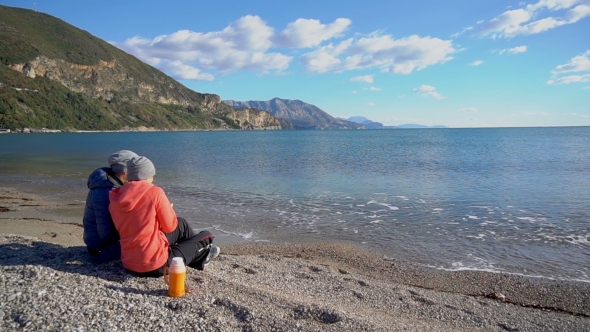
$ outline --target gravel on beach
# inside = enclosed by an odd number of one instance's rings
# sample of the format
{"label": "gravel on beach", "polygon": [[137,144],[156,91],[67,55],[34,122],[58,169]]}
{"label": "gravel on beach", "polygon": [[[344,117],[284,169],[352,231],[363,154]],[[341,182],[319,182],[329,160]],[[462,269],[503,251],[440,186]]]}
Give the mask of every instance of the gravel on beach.
{"label": "gravel on beach", "polygon": [[[125,273],[120,261],[99,265],[93,262],[82,246],[68,246],[40,241],[36,238],[18,235],[2,234],[0,238],[0,330],[105,331],[155,330],[164,331],[457,331],[590,331],[590,317],[586,314],[523,306],[509,302],[499,295],[495,298],[435,290],[391,281],[391,275],[381,274],[378,267],[367,271],[359,260],[372,256],[350,246],[336,244],[317,245],[313,250],[303,245],[233,245],[222,249],[222,254],[203,271],[189,269],[186,280],[191,293],[179,298],[168,298],[163,278],[138,278]],[[409,280],[420,277],[410,269],[406,270],[397,272]],[[476,275],[484,285],[491,274]],[[579,291],[587,290],[584,284],[577,285]]]}
{"label": "gravel on beach", "polygon": [[335,243],[301,244],[241,243],[222,246],[220,255],[203,271],[189,269],[187,275],[188,294],[179,298],[169,298],[163,278],[138,278],[125,273],[120,261],[97,265],[87,253],[82,241],[82,226],[67,219],[56,219],[52,210],[67,207],[64,203],[48,202],[36,196],[0,186],[0,266],[0,331],[137,331],[146,330],[169,331],[510,331],[590,331],[590,284],[474,271],[450,272],[420,267],[410,263],[383,258],[353,246]]}

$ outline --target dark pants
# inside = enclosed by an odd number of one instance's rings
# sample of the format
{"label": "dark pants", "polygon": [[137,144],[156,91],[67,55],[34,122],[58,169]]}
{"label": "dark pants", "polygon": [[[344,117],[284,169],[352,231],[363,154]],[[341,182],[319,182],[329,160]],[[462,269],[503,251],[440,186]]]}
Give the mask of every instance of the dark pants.
{"label": "dark pants", "polygon": [[201,231],[196,235],[186,220],[182,217],[178,217],[178,227],[173,231],[165,234],[169,242],[169,256],[166,264],[158,269],[149,272],[139,273],[127,270],[128,272],[141,277],[162,277],[164,268],[170,264],[173,257],[182,257],[186,265],[193,268],[199,267],[206,258],[209,253],[214,237],[209,231]]}

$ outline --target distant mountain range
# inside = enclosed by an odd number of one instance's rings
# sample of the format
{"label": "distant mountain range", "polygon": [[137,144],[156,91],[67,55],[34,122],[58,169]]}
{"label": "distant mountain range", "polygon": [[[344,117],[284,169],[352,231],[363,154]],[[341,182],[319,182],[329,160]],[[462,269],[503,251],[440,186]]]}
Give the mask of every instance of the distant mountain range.
{"label": "distant mountain range", "polygon": [[361,124],[367,129],[392,129],[396,127],[385,126],[381,123],[372,121],[364,117],[360,116],[354,116],[347,119],[345,118],[338,118],[340,119]]}
{"label": "distant mountain range", "polygon": [[365,129],[364,125],[358,123],[337,118],[334,117],[314,105],[303,102],[299,100],[292,100],[277,98],[267,101],[244,101],[224,100],[223,102],[237,109],[256,109],[266,111],[280,120],[286,120],[292,123],[295,129]]}
{"label": "distant mountain range", "polygon": [[428,126],[417,124],[404,124],[396,126],[385,126],[381,123],[373,121],[361,116],[354,116],[347,118],[338,118],[343,120],[358,123],[364,125],[368,129],[410,129],[433,128],[449,128],[442,125]]}
{"label": "distant mountain range", "polygon": [[223,100],[224,103],[236,109],[253,109],[265,111],[277,118],[281,121],[282,128],[287,129],[291,123],[293,129],[403,129],[426,128],[448,128],[445,126],[428,126],[416,124],[405,124],[397,126],[386,126],[379,122],[375,122],[362,116],[355,116],[347,118],[334,117],[314,105],[298,100],[294,100],[274,98],[268,101],[245,101]]}

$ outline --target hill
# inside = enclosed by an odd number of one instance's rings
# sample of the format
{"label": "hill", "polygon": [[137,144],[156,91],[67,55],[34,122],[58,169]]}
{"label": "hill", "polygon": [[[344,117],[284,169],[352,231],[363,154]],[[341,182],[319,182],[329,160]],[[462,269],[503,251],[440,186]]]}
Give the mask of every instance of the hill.
{"label": "hill", "polygon": [[350,117],[347,119],[343,118],[339,118],[344,120],[361,124],[367,128],[365,129],[388,129],[381,123],[372,121],[364,117],[360,116],[352,116],[354,117]]}
{"label": "hill", "polygon": [[[25,9],[0,6],[0,128],[9,128],[17,131],[23,128],[47,128],[65,130],[113,130],[143,128],[162,130],[205,129],[281,129],[281,122],[267,112],[256,110],[236,110],[223,103],[218,95],[199,93],[189,89],[167,75],[104,41],[59,19],[46,14]],[[290,123],[282,121],[288,127]]]}
{"label": "hill", "polygon": [[303,102],[299,100],[292,100],[275,98],[268,101],[242,101],[224,100],[223,102],[237,109],[242,109],[246,108],[263,110],[268,112],[279,119],[287,120],[292,123],[295,129],[366,129],[363,125],[340,119],[334,117],[314,105]]}

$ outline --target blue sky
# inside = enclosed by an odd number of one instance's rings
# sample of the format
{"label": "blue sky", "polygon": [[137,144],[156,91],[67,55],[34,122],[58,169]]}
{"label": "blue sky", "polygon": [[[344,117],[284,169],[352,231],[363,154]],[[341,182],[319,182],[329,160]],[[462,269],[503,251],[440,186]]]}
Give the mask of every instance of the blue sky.
{"label": "blue sky", "polygon": [[590,0],[541,0],[525,1],[479,0],[353,1],[345,0],[287,1],[275,0],[197,1],[112,1],[37,0],[33,1],[0,1],[3,5],[30,8],[52,15],[105,40],[161,70],[195,91],[220,95],[222,99],[245,100],[296,99],[312,104],[337,117],[361,116],[390,125],[409,123],[455,127],[590,126]]}

